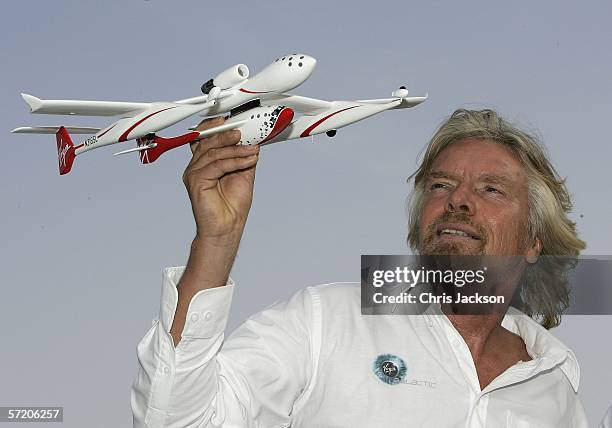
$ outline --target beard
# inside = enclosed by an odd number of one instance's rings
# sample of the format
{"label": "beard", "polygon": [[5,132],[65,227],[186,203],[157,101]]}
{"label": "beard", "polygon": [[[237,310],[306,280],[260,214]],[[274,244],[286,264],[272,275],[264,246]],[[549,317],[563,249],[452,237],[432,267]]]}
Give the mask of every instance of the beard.
{"label": "beard", "polygon": [[[420,244],[419,253],[422,255],[485,255],[485,248],[487,241],[487,235],[485,230],[480,226],[472,222],[468,215],[464,213],[454,213],[446,211],[434,220],[427,228]],[[468,225],[477,231],[478,239],[469,238],[471,240],[451,241],[443,240],[438,233],[438,226],[443,223],[451,223]]]}
{"label": "beard", "polygon": [[[438,293],[442,293],[451,296],[454,302],[459,291],[464,295],[471,295],[476,292],[486,296],[505,296],[505,302],[510,302],[514,299],[518,284],[524,269],[524,258],[515,254],[509,255],[487,254],[486,246],[490,236],[483,227],[472,222],[468,214],[445,212],[427,226],[419,247],[419,259],[422,266],[430,270],[455,271],[486,271],[485,280],[476,287],[458,287],[451,283],[433,283],[434,290]],[[477,239],[443,239],[438,232],[438,226],[445,223],[462,224],[471,227],[476,233]],[[506,306],[502,305],[461,304],[451,305],[451,312],[457,314],[463,313],[473,315],[478,314],[505,313]]]}

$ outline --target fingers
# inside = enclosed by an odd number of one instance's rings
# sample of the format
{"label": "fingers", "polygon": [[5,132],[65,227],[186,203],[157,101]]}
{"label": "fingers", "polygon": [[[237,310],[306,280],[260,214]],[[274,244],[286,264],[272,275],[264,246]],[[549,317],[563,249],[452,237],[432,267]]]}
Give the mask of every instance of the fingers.
{"label": "fingers", "polygon": [[[196,126],[195,131],[201,131],[222,125],[225,121],[225,117],[214,117],[216,118],[205,119]],[[194,153],[201,140],[195,141],[197,142],[190,143],[190,147],[193,154]]]}
{"label": "fingers", "polygon": [[205,154],[208,150],[217,148],[235,146],[239,143],[241,135],[239,130],[230,130],[232,131],[227,131],[216,134],[198,141],[190,146],[192,151],[193,157],[197,158]]}
{"label": "fingers", "polygon": [[215,169],[221,172],[217,175],[215,174],[215,178],[219,178],[222,176],[232,172],[244,169],[251,167],[257,163],[258,159],[258,155],[254,154],[243,158],[233,158],[217,160],[211,164],[211,172],[215,173]]}
{"label": "fingers", "polygon": [[216,160],[202,168],[198,169],[188,169],[184,175],[184,181],[187,183],[192,179],[203,180],[213,182],[219,179],[225,175],[233,172],[249,168],[255,165],[258,160],[258,155],[256,154],[244,157],[235,157]]}
{"label": "fingers", "polygon": [[234,158],[241,158],[250,156],[259,153],[259,146],[255,145],[240,146],[235,144],[230,146],[224,146],[208,148],[204,150],[197,149],[188,168],[195,169],[203,168],[210,164],[219,160]]}

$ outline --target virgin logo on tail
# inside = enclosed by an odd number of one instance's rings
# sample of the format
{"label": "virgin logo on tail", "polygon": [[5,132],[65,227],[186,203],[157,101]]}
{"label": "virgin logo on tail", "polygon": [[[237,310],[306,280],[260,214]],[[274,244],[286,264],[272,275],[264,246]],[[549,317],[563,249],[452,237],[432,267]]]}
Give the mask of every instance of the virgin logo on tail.
{"label": "virgin logo on tail", "polygon": [[70,149],[70,144],[64,141],[62,137],[60,135],[60,150],[58,153],[59,161],[61,166],[64,167],[66,166],[66,156]]}
{"label": "virgin logo on tail", "polygon": [[58,156],[58,160],[59,168],[60,175],[67,174],[71,170],[75,157],[75,149],[71,139],[68,133],[64,127],[60,127],[56,134]]}

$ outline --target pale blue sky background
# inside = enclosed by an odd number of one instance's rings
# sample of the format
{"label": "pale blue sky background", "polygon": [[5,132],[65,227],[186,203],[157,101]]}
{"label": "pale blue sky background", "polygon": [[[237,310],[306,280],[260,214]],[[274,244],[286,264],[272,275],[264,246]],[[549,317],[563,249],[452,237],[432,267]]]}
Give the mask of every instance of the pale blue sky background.
{"label": "pale blue sky background", "polygon": [[[518,2],[288,1],[213,2],[152,0],[148,1],[5,1],[0,19],[0,53],[3,60],[0,88],[1,128],[4,133],[0,170],[2,210],[0,258],[2,270],[0,380],[0,405],[64,405],[66,427],[130,426],[129,390],[136,373],[136,346],[157,313],[162,266],[184,264],[194,229],[181,174],[190,157],[187,147],[168,153],[150,166],[141,166],[136,156],[112,157],[119,145],[79,156],[69,176],[58,176],[54,136],[9,135],[15,126],[56,124],[105,125],[105,119],[31,115],[18,94],[23,91],[45,98],[71,98],[140,101],[171,100],[197,95],[201,84],[228,66],[243,61],[255,72],[280,55],[300,51],[319,59],[314,76],[294,93],[328,99],[382,98],[403,83],[416,95],[428,91],[431,99],[415,109],[389,112],[340,131],[333,140],[323,136],[263,148],[259,164],[255,200],[233,276],[237,282],[230,329],[248,315],[308,284],[359,279],[360,253],[405,254],[407,177],[415,168],[423,148],[436,127],[457,107],[492,107],[542,136],[560,173],[566,177],[575,202],[574,218],[591,254],[611,254],[612,210],[609,174],[612,151],[609,134],[612,90],[610,2]],[[612,317],[567,317],[555,333],[577,352],[582,369],[581,395],[593,425],[612,401],[610,367]],[[164,135],[181,132],[194,121],[186,121]]]}

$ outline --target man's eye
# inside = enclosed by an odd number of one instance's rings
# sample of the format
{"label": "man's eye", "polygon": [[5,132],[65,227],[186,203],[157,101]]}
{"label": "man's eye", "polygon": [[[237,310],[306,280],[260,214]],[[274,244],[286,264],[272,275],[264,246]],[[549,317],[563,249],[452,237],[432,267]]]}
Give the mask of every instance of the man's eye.
{"label": "man's eye", "polygon": [[438,182],[436,183],[432,183],[430,187],[431,190],[444,188],[447,186],[443,183]]}
{"label": "man's eye", "polygon": [[496,188],[492,186],[486,186],[485,189],[486,192],[502,194],[500,193],[503,193]]}

